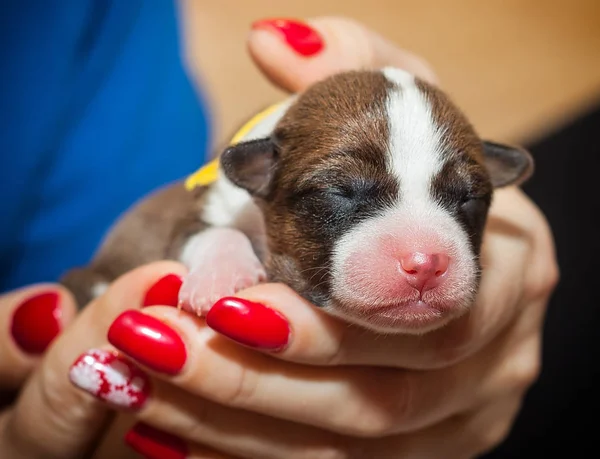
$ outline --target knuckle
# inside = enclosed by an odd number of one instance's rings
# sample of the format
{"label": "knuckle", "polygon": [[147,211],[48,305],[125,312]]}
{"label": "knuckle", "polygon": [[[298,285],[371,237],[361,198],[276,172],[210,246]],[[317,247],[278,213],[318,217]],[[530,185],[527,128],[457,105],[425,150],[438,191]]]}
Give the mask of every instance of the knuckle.
{"label": "knuckle", "polygon": [[40,368],[41,373],[40,377],[36,382],[40,403],[37,415],[42,417],[45,423],[52,424],[56,437],[68,438],[73,432],[73,426],[84,431],[90,426],[94,426],[103,415],[103,411],[96,409],[98,402],[80,391],[70,387],[63,387],[65,383],[65,376],[56,372],[54,368],[45,365]]}
{"label": "knuckle", "polygon": [[513,359],[511,374],[512,383],[516,389],[520,391],[527,390],[537,379],[541,371],[541,358],[537,350],[527,350],[523,352],[518,356]]}
{"label": "knuckle", "polygon": [[494,448],[505,440],[508,436],[512,428],[517,415],[521,407],[521,401],[519,397],[510,396],[510,397],[498,401],[481,412],[481,416],[478,416],[471,419],[471,423],[476,422],[473,426],[476,433],[472,436],[473,446],[478,454],[485,453]]}
{"label": "knuckle", "polygon": [[220,402],[226,405],[236,407],[242,407],[250,405],[255,396],[257,391],[258,377],[253,371],[243,366],[239,366],[237,375],[230,378],[228,378],[228,384],[219,391],[218,397]]}
{"label": "knuckle", "polygon": [[337,327],[337,329],[332,331],[335,336],[333,340],[333,343],[324,354],[320,364],[326,366],[336,366],[345,363],[348,339],[347,341],[348,336],[347,327]]}
{"label": "knuckle", "polygon": [[541,356],[539,352],[539,347],[538,339],[532,338],[507,355],[502,359],[501,363],[492,374],[490,381],[491,383],[489,395],[495,397],[501,395],[510,394],[513,396],[521,397],[539,377],[541,370]]}
{"label": "knuckle", "polygon": [[552,293],[554,291],[560,280],[560,272],[557,261],[554,258],[541,263],[539,269],[533,271],[528,278],[525,287],[526,291],[523,297],[534,299],[548,298]]}
{"label": "knuckle", "polygon": [[512,425],[512,421],[498,421],[483,432],[478,437],[476,447],[479,453],[483,453],[491,450],[504,441],[510,432]]}
{"label": "knuckle", "polygon": [[41,398],[48,413],[57,414],[64,413],[64,407],[65,403],[64,396],[61,391],[53,390],[56,386],[55,382],[56,376],[46,368],[44,368],[43,382],[39,385],[40,389]]}
{"label": "knuckle", "polygon": [[560,280],[560,270],[556,253],[555,246],[550,229],[547,225],[543,225],[531,236],[530,247],[530,256],[532,260],[531,268],[525,281],[525,296],[532,299],[547,298],[554,291]]}
{"label": "knuckle", "polygon": [[345,421],[347,425],[344,430],[347,434],[355,437],[370,438],[379,438],[393,433],[396,424],[392,415],[384,412],[376,413],[370,412],[372,413],[366,413],[362,416],[359,416],[354,419],[349,419]]}
{"label": "knuckle", "polygon": [[559,266],[558,261],[554,255],[548,263],[547,272],[545,277],[543,286],[545,291],[553,291],[556,287],[560,281],[561,274]]}

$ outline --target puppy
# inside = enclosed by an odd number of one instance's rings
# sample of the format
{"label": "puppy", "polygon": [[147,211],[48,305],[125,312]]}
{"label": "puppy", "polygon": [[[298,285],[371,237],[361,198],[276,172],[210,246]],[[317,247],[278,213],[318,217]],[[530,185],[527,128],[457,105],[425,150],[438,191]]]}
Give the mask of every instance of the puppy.
{"label": "puppy", "polygon": [[494,188],[521,183],[531,175],[534,161],[525,150],[481,140],[465,116],[442,91],[397,68],[386,68],[374,71],[356,71],[336,74],[260,114],[246,125],[220,157],[183,182],[170,185],[137,204],[112,229],[89,267],[74,269],[62,279],[82,305],[101,292],[111,280],[139,265],[161,259],[179,260],[190,268],[180,291],[180,304],[187,310],[204,316],[216,300],[266,280],[285,283],[318,307],[345,320],[382,333],[424,333],[440,327],[469,310],[479,285],[481,268],[479,259],[482,237]]}

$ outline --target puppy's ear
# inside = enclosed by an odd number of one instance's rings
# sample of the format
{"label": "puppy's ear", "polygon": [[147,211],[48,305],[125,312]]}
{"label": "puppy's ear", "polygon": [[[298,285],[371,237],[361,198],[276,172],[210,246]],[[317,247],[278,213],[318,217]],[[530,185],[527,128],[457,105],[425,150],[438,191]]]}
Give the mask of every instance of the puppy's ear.
{"label": "puppy's ear", "polygon": [[227,148],[221,156],[221,166],[224,173],[229,180],[236,185],[246,190],[252,195],[264,198],[268,193],[278,159],[278,150],[274,141],[270,138],[262,138],[238,143]]}
{"label": "puppy's ear", "polygon": [[492,183],[495,188],[511,185],[518,185],[523,183],[532,175],[534,168],[534,161],[530,153],[525,150],[520,148],[496,143],[488,141],[483,141],[484,163],[491,177]]}

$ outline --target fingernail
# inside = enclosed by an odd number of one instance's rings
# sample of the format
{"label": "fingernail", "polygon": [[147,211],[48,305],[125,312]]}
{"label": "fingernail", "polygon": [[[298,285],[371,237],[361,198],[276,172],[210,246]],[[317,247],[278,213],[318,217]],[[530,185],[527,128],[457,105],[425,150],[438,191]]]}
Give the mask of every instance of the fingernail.
{"label": "fingernail", "polygon": [[166,305],[176,307],[178,304],[178,296],[182,283],[182,279],[180,276],[173,274],[168,274],[160,279],[150,287],[143,300],[142,306]]}
{"label": "fingernail", "polygon": [[131,448],[146,459],[185,459],[189,453],[186,443],[178,437],[140,422],[135,424],[126,434],[124,438],[125,443]]}
{"label": "fingernail", "polygon": [[114,322],[108,332],[108,341],[118,349],[132,358],[155,371],[171,375],[179,373],[186,361],[187,354],[184,342],[174,330],[158,319],[135,310],[123,312]]}
{"label": "fingernail", "polygon": [[226,297],[215,303],[207,314],[206,321],[207,325],[219,333],[241,344],[258,349],[277,351],[285,347],[289,341],[290,333],[290,327],[288,321],[278,312],[261,304],[238,298]]}
{"label": "fingernail", "polygon": [[45,292],[26,299],[15,311],[12,318],[11,333],[14,340],[20,349],[29,354],[42,354],[48,346],[59,333],[61,329],[61,309],[59,303],[59,296],[57,292]]}
{"label": "fingernail", "polygon": [[135,365],[116,353],[104,350],[94,349],[83,354],[74,362],[69,371],[69,379],[77,387],[93,395],[101,400],[123,408],[132,409],[139,409],[147,399],[150,391],[149,377]]}
{"label": "fingernail", "polygon": [[324,43],[322,38],[318,32],[305,23],[297,20],[277,18],[275,19],[266,19],[257,21],[252,24],[252,29],[274,30],[279,35],[299,54],[303,56],[312,56],[318,54],[324,47]]}

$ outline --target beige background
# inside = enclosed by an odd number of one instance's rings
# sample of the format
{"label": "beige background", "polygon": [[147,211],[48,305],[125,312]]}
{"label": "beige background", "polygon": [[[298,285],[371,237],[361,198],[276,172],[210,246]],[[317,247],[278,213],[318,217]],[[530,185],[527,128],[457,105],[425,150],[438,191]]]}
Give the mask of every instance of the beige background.
{"label": "beige background", "polygon": [[308,17],[326,15],[342,15],[357,19],[404,47],[420,54],[432,63],[440,77],[442,85],[471,119],[482,135],[502,141],[525,142],[540,136],[600,101],[600,0],[272,0],[183,0],[183,13],[193,18],[196,65],[201,66],[212,98],[217,122],[217,135],[220,139],[256,109],[277,99],[278,94],[255,70],[246,52],[245,39],[249,25],[255,19],[265,17]]}

